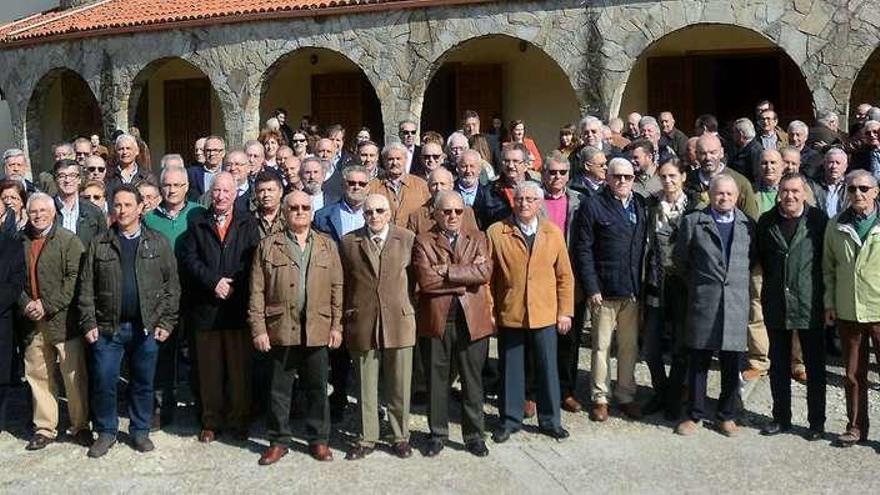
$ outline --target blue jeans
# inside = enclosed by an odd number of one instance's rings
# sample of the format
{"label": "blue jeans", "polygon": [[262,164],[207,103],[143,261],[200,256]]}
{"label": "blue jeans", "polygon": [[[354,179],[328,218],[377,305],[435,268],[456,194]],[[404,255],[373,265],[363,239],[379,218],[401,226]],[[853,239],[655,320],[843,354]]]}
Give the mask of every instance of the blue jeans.
{"label": "blue jeans", "polygon": [[129,432],[133,437],[148,434],[153,410],[153,383],[158,354],[158,345],[151,330],[145,332],[142,324],[122,323],[117,331],[112,335],[100,334],[92,349],[93,378],[92,407],[94,430],[99,434],[115,435],[118,430],[117,397],[117,387],[123,355],[128,357],[130,379],[127,389],[128,411],[130,421]]}
{"label": "blue jeans", "polygon": [[503,388],[499,403],[501,427],[514,431],[521,429],[526,398],[525,351],[526,342],[531,345],[534,353],[537,412],[539,427],[545,429],[558,429],[561,425],[560,411],[561,403],[561,395],[557,363],[557,330],[555,325],[538,329],[521,329],[501,328],[498,335],[501,370],[503,378]]}

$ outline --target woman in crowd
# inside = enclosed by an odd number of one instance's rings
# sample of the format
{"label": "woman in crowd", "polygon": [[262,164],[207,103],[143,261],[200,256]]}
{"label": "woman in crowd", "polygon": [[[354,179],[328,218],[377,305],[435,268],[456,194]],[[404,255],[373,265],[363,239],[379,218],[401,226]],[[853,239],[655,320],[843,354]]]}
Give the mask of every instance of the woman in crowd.
{"label": "woman in crowd", "polygon": [[487,138],[481,134],[473,134],[468,140],[469,148],[475,150],[481,155],[482,159],[481,165],[482,169],[480,173],[480,180],[482,184],[486,184],[491,181],[495,180],[497,176],[493,166],[494,160],[494,155]]}
{"label": "woman in crowd", "polygon": [[524,120],[513,120],[510,124],[509,129],[508,142],[515,143],[521,143],[529,150],[529,160],[533,171],[540,172],[543,164],[540,152],[532,138],[526,136],[526,130]]}
{"label": "woman in crowd", "polygon": [[287,145],[281,132],[276,130],[265,129],[261,133],[258,140],[263,146],[265,153],[265,165],[273,168],[277,168],[277,164],[276,157],[279,147],[283,145]]}
{"label": "woman in crowd", "polygon": [[573,124],[568,124],[560,128],[559,135],[559,146],[557,149],[567,158],[569,158],[571,154],[580,144],[579,140],[576,135],[576,126]]}
{"label": "woman in crowd", "polygon": [[82,200],[88,201],[100,209],[107,217],[108,226],[112,223],[108,211],[105,186],[103,182],[94,180],[90,180],[86,182],[80,195]]}
{"label": "woman in crowd", "polygon": [[294,156],[302,160],[308,157],[312,156],[309,146],[309,139],[307,135],[304,131],[298,130],[293,132],[290,146],[294,153]]}
{"label": "woman in crowd", "polygon": [[4,180],[0,182],[0,201],[5,206],[5,211],[2,225],[4,230],[10,229],[16,232],[24,228],[27,222],[27,216],[25,212],[25,207],[27,200],[27,194],[21,182],[10,180]]}
{"label": "woman in crowd", "polygon": [[433,143],[445,148],[445,142],[444,138],[440,133],[433,131],[427,131],[422,134],[421,142],[423,146],[429,143]]}

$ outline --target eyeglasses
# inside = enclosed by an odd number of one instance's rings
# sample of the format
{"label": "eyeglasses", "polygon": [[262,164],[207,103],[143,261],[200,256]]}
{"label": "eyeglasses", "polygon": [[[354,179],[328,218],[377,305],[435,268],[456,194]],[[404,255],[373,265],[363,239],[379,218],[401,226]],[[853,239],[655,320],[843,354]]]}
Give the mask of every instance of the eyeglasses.
{"label": "eyeglasses", "polygon": [[306,143],[307,141],[307,139],[292,139],[291,142],[294,143]]}
{"label": "eyeglasses", "polygon": [[851,185],[847,187],[847,191],[848,193],[853,194],[857,191],[864,193],[867,193],[874,188],[874,186],[862,185]]}
{"label": "eyeglasses", "polygon": [[81,199],[93,201],[99,201],[104,199],[103,195],[97,195],[81,194]]}
{"label": "eyeglasses", "polygon": [[209,154],[220,153],[224,151],[223,149],[210,149],[206,148],[205,147],[204,152],[206,155]]}
{"label": "eyeglasses", "polygon": [[106,167],[89,166],[87,169],[90,172],[104,172],[106,169]]}
{"label": "eyeglasses", "polygon": [[612,178],[613,178],[619,181],[623,181],[626,182],[634,180],[635,176],[632,174],[612,174]]}
{"label": "eyeglasses", "polygon": [[399,134],[411,136],[412,135],[416,135],[417,131],[415,130],[401,130]]}
{"label": "eyeglasses", "polygon": [[541,198],[533,197],[515,197],[513,202],[520,203],[524,203],[531,204],[537,202]]}
{"label": "eyeglasses", "polygon": [[79,157],[82,156],[88,156],[92,153],[88,152],[78,151],[80,152],[75,152],[75,156]]}
{"label": "eyeglasses", "polygon": [[503,159],[502,158],[502,163],[506,165],[509,164],[518,165],[524,163],[524,161],[523,160]]}
{"label": "eyeglasses", "polygon": [[442,154],[422,154],[423,159],[439,160],[442,158]]}
{"label": "eyeglasses", "polygon": [[349,187],[351,187],[358,186],[362,188],[367,186],[368,182],[363,181],[359,181],[347,180],[346,182]]}
{"label": "eyeglasses", "polygon": [[568,174],[569,170],[565,169],[557,170],[551,170],[547,169],[546,171],[548,175],[552,176],[557,175],[561,176],[565,176]]}
{"label": "eyeglasses", "polygon": [[308,212],[312,209],[311,205],[290,205],[289,207],[289,211],[294,212]]}
{"label": "eyeglasses", "polygon": [[161,185],[163,188],[174,189],[178,189],[186,187],[189,184],[185,183],[166,183]]}
{"label": "eyeglasses", "polygon": [[464,213],[464,209],[460,208],[446,208],[448,209],[443,209],[441,210],[444,216],[450,216],[455,213],[455,216],[460,216]]}
{"label": "eyeglasses", "polygon": [[364,214],[368,216],[376,215],[380,215],[384,214],[387,210],[386,208],[377,208],[373,209],[370,209],[364,210]]}
{"label": "eyeglasses", "polygon": [[56,177],[59,181],[74,180],[78,180],[81,176],[77,173],[75,173],[69,174],[60,173],[56,175]]}

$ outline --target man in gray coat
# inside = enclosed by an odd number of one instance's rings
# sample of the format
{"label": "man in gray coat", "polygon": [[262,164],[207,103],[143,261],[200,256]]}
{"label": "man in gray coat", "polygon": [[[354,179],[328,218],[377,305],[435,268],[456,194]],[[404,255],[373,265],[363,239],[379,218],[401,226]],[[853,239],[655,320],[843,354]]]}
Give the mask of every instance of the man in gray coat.
{"label": "man in gray coat", "polygon": [[750,304],[749,285],[750,268],[755,255],[754,222],[735,206],[739,194],[735,179],[726,175],[716,175],[710,183],[710,206],[685,217],[680,228],[673,254],[676,268],[681,274],[688,288],[688,308],[686,345],[690,349],[689,382],[691,387],[688,408],[688,418],[677,426],[675,432],[681,435],[693,435],[706,415],[705,406],[708,370],[714,353],[718,351],[721,373],[721,391],[716,415],[720,432],[726,436],[736,435],[737,427],[734,421],[737,398],[739,393],[739,368],[743,353],[747,350],[747,330]]}

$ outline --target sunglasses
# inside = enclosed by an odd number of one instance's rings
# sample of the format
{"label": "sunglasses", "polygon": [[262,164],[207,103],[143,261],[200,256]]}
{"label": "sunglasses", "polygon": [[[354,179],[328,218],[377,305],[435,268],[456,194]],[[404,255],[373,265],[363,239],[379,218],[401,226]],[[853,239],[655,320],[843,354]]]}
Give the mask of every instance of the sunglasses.
{"label": "sunglasses", "polygon": [[347,180],[346,182],[349,187],[351,187],[358,186],[362,188],[367,187],[368,183],[369,182],[359,181]]}
{"label": "sunglasses", "polygon": [[557,175],[561,176],[565,176],[567,175],[569,171],[565,169],[561,170],[551,170],[547,170],[548,175],[552,176]]}
{"label": "sunglasses", "polygon": [[292,139],[291,141],[294,143],[304,143],[308,141],[305,139]]}
{"label": "sunglasses", "polygon": [[364,210],[364,214],[368,216],[377,215],[381,215],[383,214],[388,210],[384,208],[374,208],[376,209],[372,209]]}
{"label": "sunglasses", "polygon": [[454,212],[455,216],[461,216],[465,210],[461,208],[448,208],[446,209],[442,209],[442,213],[446,216],[451,216]]}
{"label": "sunglasses", "polygon": [[632,174],[614,174],[611,176],[615,179],[622,181],[631,181],[636,177]]}
{"label": "sunglasses", "polygon": [[416,135],[417,131],[413,130],[402,130],[401,129],[400,134],[405,135]]}
{"label": "sunglasses", "polygon": [[863,185],[851,185],[847,187],[847,189],[848,193],[853,194],[857,191],[864,193],[868,192],[874,188],[873,186]]}
{"label": "sunglasses", "polygon": [[291,205],[293,206],[289,206],[289,211],[296,212],[308,212],[312,209],[311,205]]}
{"label": "sunglasses", "polygon": [[104,195],[92,195],[85,194],[81,195],[81,199],[83,199],[93,201],[99,201],[104,199]]}
{"label": "sunglasses", "polygon": [[423,154],[422,156],[424,159],[439,160],[441,159],[442,155],[438,154]]}
{"label": "sunglasses", "polygon": [[104,167],[103,167],[90,166],[86,169],[90,172],[103,172],[107,169]]}

